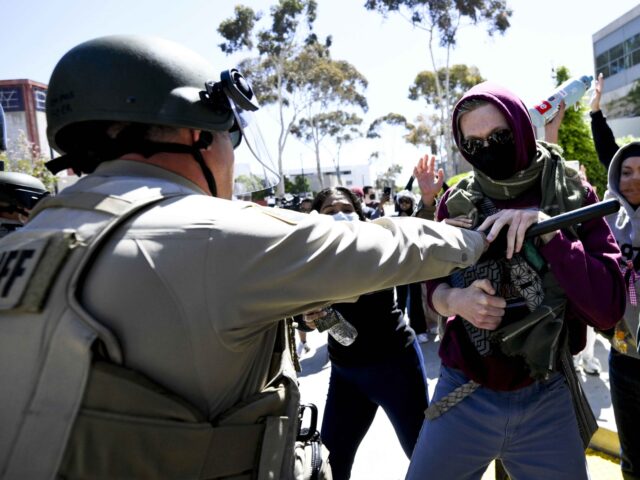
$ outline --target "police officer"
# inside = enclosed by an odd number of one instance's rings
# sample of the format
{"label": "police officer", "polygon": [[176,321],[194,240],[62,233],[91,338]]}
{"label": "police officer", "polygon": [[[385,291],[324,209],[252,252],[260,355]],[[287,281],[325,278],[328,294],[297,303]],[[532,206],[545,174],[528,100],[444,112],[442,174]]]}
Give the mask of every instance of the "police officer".
{"label": "police officer", "polygon": [[50,194],[42,182],[36,178],[27,174],[16,172],[4,172],[0,167],[0,238],[22,226],[28,218],[30,212],[39,200]]}
{"label": "police officer", "polygon": [[[110,36],[89,41],[73,48],[57,64],[50,80],[47,102],[48,137],[51,145],[64,155],[52,161],[52,170],[70,168],[87,175],[39,207],[28,224],[11,243],[0,242],[0,253],[25,258],[8,293],[14,303],[5,307],[0,299],[0,380],[38,386],[0,404],[0,453],[0,469],[30,479],[37,473],[56,471],[69,478],[292,478],[298,394],[281,319],[380,289],[445,275],[454,269],[474,264],[486,246],[482,234],[417,219],[381,219],[375,222],[334,222],[333,218],[265,208],[246,202],[232,201],[234,149],[243,147],[260,157],[249,114],[259,108],[248,81],[236,70],[223,72],[219,81],[212,81],[215,71],[204,59],[178,45],[160,39],[131,36]],[[4,341],[12,325],[29,339],[31,329],[20,315],[42,321],[42,339],[30,341],[31,354]],[[24,299],[37,277],[51,282],[35,306]],[[63,233],[69,247],[67,254],[51,256]],[[47,277],[39,270],[43,260],[59,266]],[[51,344],[39,363],[30,360],[46,341]],[[81,248],[89,248],[82,261],[69,267]],[[14,406],[23,397],[26,408]],[[25,418],[12,423],[10,415]]]}
{"label": "police officer", "polygon": [[[33,176],[21,173],[4,171],[4,162],[0,161],[0,239],[24,224],[30,211],[40,199],[49,194],[42,182]],[[6,151],[7,146],[6,123],[2,106],[0,104],[0,152]]]}

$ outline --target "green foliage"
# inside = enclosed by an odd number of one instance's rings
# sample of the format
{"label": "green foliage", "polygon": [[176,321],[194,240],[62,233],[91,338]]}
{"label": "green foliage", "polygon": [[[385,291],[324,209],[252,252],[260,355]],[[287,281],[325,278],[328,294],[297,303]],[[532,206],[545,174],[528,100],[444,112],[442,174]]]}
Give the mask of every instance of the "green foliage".
{"label": "green foliage", "polygon": [[437,116],[433,115],[429,118],[422,114],[417,116],[415,123],[411,123],[402,115],[395,113],[390,113],[382,117],[375,119],[370,125],[366,133],[367,138],[374,139],[381,137],[380,131],[385,125],[390,126],[397,126],[404,127],[405,133],[402,138],[408,143],[417,147],[422,146],[430,147],[432,152],[437,152],[437,146],[434,140],[437,136],[434,132],[434,126],[437,122]]}
{"label": "green foliage", "polygon": [[[437,73],[439,83],[436,83],[436,75],[431,71],[423,71],[418,74],[409,90],[409,100],[423,100],[426,108],[433,112],[429,115],[420,115],[416,120],[416,124],[412,125],[405,139],[410,143],[417,146],[424,145],[430,147],[433,153],[437,152],[437,140],[448,132],[451,123],[450,112],[451,107],[458,101],[467,90],[484,80],[477,67],[458,64],[448,68],[440,68]],[[438,91],[438,85],[449,85],[445,92]],[[435,114],[439,110],[441,114]],[[447,114],[443,115],[446,110]]]}
{"label": "green foliage", "polygon": [[[460,64],[456,64],[447,68],[440,68],[437,73],[440,84],[444,84],[448,73],[449,76],[449,87],[447,100],[449,105],[454,105],[468,89],[485,80],[477,67]],[[414,100],[424,100],[425,104],[438,108],[443,107],[444,98],[438,94],[435,75],[433,71],[423,71],[418,73],[413,84],[409,89],[409,99]]]}
{"label": "green foliage", "polygon": [[[455,85],[456,79],[464,83],[477,83],[471,78],[467,78],[468,74],[479,77],[479,72],[463,65],[449,66],[451,51],[455,46],[458,29],[465,24],[476,25],[480,23],[485,24],[487,33],[491,36],[496,33],[503,34],[510,26],[509,19],[513,12],[506,5],[506,0],[471,0],[467,1],[451,0],[366,0],[365,9],[376,11],[386,17],[391,13],[395,13],[410,21],[413,26],[426,32],[428,49],[432,68],[431,72],[421,72],[410,90],[410,98],[428,97],[427,104],[434,107],[419,123],[420,127],[409,134],[410,142],[416,145],[422,144],[431,146],[433,153],[438,155],[446,161],[445,165],[449,175],[459,169],[457,156],[451,131],[451,111],[454,101],[460,94]],[[437,65],[435,50],[439,47],[444,49],[445,66],[441,68]],[[437,115],[430,115],[433,111],[437,111]]]}
{"label": "green foliage", "polygon": [[409,130],[411,125],[404,116],[396,113],[390,113],[373,121],[367,130],[366,137],[371,139],[376,138],[380,138],[380,129],[384,124],[398,126],[402,126]]}
{"label": "green foliage", "polygon": [[[358,126],[362,123],[362,119],[355,114],[348,113],[340,110],[323,113],[317,113],[309,118],[303,118],[298,121],[297,124],[291,127],[291,132],[297,137],[309,142],[316,142],[321,143],[326,136],[334,137],[339,141],[348,141],[359,133]],[[348,135],[350,131],[353,135]]]}
{"label": "green foliage", "polygon": [[300,194],[312,191],[311,190],[310,183],[306,176],[300,175],[296,175],[294,178],[293,183],[286,175],[284,179],[285,183],[285,193]]}
{"label": "green foliage", "polygon": [[254,45],[251,34],[256,22],[260,20],[261,14],[254,12],[251,8],[241,5],[236,5],[234,11],[236,16],[232,19],[227,19],[219,24],[218,31],[227,41],[218,45],[224,53],[232,53],[243,48],[252,49]]}
{"label": "green foliage", "polygon": [[[317,4],[315,0],[280,0],[270,8],[269,16],[265,17],[246,6],[236,6],[234,16],[220,23],[218,31],[226,41],[219,46],[223,52],[230,54],[240,50],[257,51],[257,56],[245,59],[239,66],[252,84],[261,105],[274,105],[278,110],[280,133],[278,137],[278,167],[281,178],[283,153],[291,127],[300,111],[305,107],[304,99],[298,98],[296,85],[303,80],[306,72],[297,67],[297,58],[303,49],[318,42],[317,37],[313,32],[313,24],[316,18]],[[271,24],[266,27],[259,27],[259,22],[264,18],[270,18]],[[278,196],[284,195],[284,182],[278,184]],[[326,45],[330,45],[330,39],[326,39]]]}
{"label": "green foliage", "polygon": [[337,153],[334,159],[339,178],[339,151],[344,144],[362,135],[359,128],[363,120],[353,110],[366,111],[368,107],[364,91],[368,84],[366,78],[352,65],[345,61],[335,60],[331,58],[328,46],[315,43],[306,46],[297,59],[296,70],[302,73],[296,77],[295,87],[302,96],[307,99],[306,106],[297,120],[290,126],[290,132],[297,137],[313,145],[315,151],[318,176],[322,187],[320,147],[326,140],[331,139],[337,146]]}
{"label": "green foliage", "polygon": [[[293,134],[315,146],[318,173],[321,183],[319,146],[327,136],[333,139],[338,146],[338,151],[343,144],[360,135],[358,127],[363,121],[349,109],[356,108],[366,111],[368,107],[363,91],[367,86],[367,80],[349,63],[332,59],[329,52],[331,41],[330,36],[321,44],[313,30],[317,8],[316,0],[279,0],[270,10],[271,25],[266,28],[257,28],[262,15],[245,6],[236,6],[234,16],[220,23],[218,31],[227,41],[219,45],[222,51],[229,54],[240,50],[257,50],[258,55],[241,62],[240,68],[250,80],[261,104],[275,106],[278,110],[280,133],[278,140],[278,165],[281,178],[283,153],[289,134]],[[282,182],[278,187],[278,196],[282,195],[287,188]]]}
{"label": "green foliage", "polygon": [[495,33],[504,33],[510,26],[509,18],[512,14],[511,10],[507,8],[505,0],[470,0],[464,1],[442,0],[367,0],[364,8],[377,11],[385,16],[392,12],[399,12],[411,20],[414,25],[423,27],[437,34],[440,45],[444,47],[455,46],[457,30],[463,21],[475,25],[482,22],[487,23],[487,31],[491,36]]}
{"label": "green foliage", "polygon": [[[585,120],[587,109],[582,103],[577,102],[578,109],[571,107],[567,108],[558,133],[558,142],[564,151],[564,159],[569,160],[578,160],[580,164],[585,166],[588,180],[596,189],[600,198],[604,194],[607,184],[607,172],[598,159],[591,133],[590,127]],[[555,80],[558,85],[570,78],[569,70],[562,66],[555,70]]]}
{"label": "green foliage", "polygon": [[626,96],[626,106],[628,110],[628,116],[636,116],[640,115],[640,80],[636,80],[633,86]]}

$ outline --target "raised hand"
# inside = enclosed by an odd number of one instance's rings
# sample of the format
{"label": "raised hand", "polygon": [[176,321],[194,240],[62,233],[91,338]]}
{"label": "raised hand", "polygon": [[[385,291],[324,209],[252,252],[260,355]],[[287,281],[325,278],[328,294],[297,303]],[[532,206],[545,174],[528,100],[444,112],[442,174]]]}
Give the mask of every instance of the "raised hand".
{"label": "raised hand", "polygon": [[559,133],[559,129],[562,121],[564,117],[565,113],[566,106],[564,101],[561,101],[559,107],[558,111],[550,121],[544,125],[545,133],[545,141],[552,143],[558,143]]}
{"label": "raised hand", "polygon": [[590,103],[590,107],[592,112],[596,112],[600,110],[600,104],[602,93],[604,86],[604,78],[602,73],[599,73],[596,81],[593,94]]}
{"label": "raised hand", "polygon": [[444,182],[444,172],[442,168],[435,172],[435,156],[424,155],[418,162],[413,171],[414,176],[418,182],[421,193],[422,200],[424,205],[432,205],[436,196],[441,189]]}

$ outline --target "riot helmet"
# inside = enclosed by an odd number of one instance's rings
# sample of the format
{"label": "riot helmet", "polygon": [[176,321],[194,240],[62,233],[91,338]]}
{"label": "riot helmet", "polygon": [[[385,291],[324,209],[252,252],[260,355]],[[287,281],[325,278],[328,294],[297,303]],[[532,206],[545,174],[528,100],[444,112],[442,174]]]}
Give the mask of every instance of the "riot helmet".
{"label": "riot helmet", "polygon": [[[79,174],[92,172],[100,162],[115,159],[127,153],[138,153],[148,157],[159,152],[191,154],[200,166],[211,191],[215,195],[215,182],[199,150],[207,147],[214,139],[210,132],[229,131],[235,149],[241,145],[249,152],[243,158],[257,160],[251,167],[263,179],[259,186],[265,188],[277,183],[278,179],[252,113],[258,110],[259,106],[249,83],[237,69],[223,71],[219,81],[213,80],[215,72],[209,62],[185,47],[160,38],[126,35],[117,35],[98,38],[82,43],[65,54],[55,67],[50,80],[47,98],[47,133],[50,145],[64,156],[49,161],[48,166],[54,173],[69,167]],[[144,131],[151,126],[197,129],[202,131],[200,140],[193,146],[144,140]],[[124,129],[114,138],[106,132],[113,123],[125,123]]]}
{"label": "riot helmet", "polygon": [[8,172],[2,171],[4,167],[4,163],[0,161],[0,237],[1,237],[21,226],[24,220],[17,220],[18,215],[15,215],[16,220],[10,220],[13,214],[19,214],[27,218],[30,210],[43,198],[50,194],[42,182],[36,178],[27,174],[16,172]]}

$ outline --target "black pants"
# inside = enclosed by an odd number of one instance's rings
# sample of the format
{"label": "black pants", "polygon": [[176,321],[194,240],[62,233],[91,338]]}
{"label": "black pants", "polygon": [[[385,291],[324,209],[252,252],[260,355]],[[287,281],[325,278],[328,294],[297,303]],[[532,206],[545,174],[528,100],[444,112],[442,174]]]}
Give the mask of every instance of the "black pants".
{"label": "black pants", "polygon": [[379,407],[383,408],[395,430],[397,436],[406,455],[410,457],[424,420],[424,411],[428,405],[427,385],[423,357],[418,343],[414,341],[403,352],[375,365],[344,367],[332,364],[328,395],[323,418],[321,433],[322,440],[330,452],[329,460],[332,470],[333,480],[348,480],[358,447],[371,425]]}
{"label": "black pants", "polygon": [[396,293],[398,306],[403,313],[406,307],[410,325],[417,334],[427,333],[427,328],[424,309],[423,310],[421,283],[414,283],[412,284],[396,286]]}
{"label": "black pants", "polygon": [[640,479],[640,360],[619,353],[611,347],[609,358],[609,369],[611,397],[621,448],[621,466],[624,479]]}

